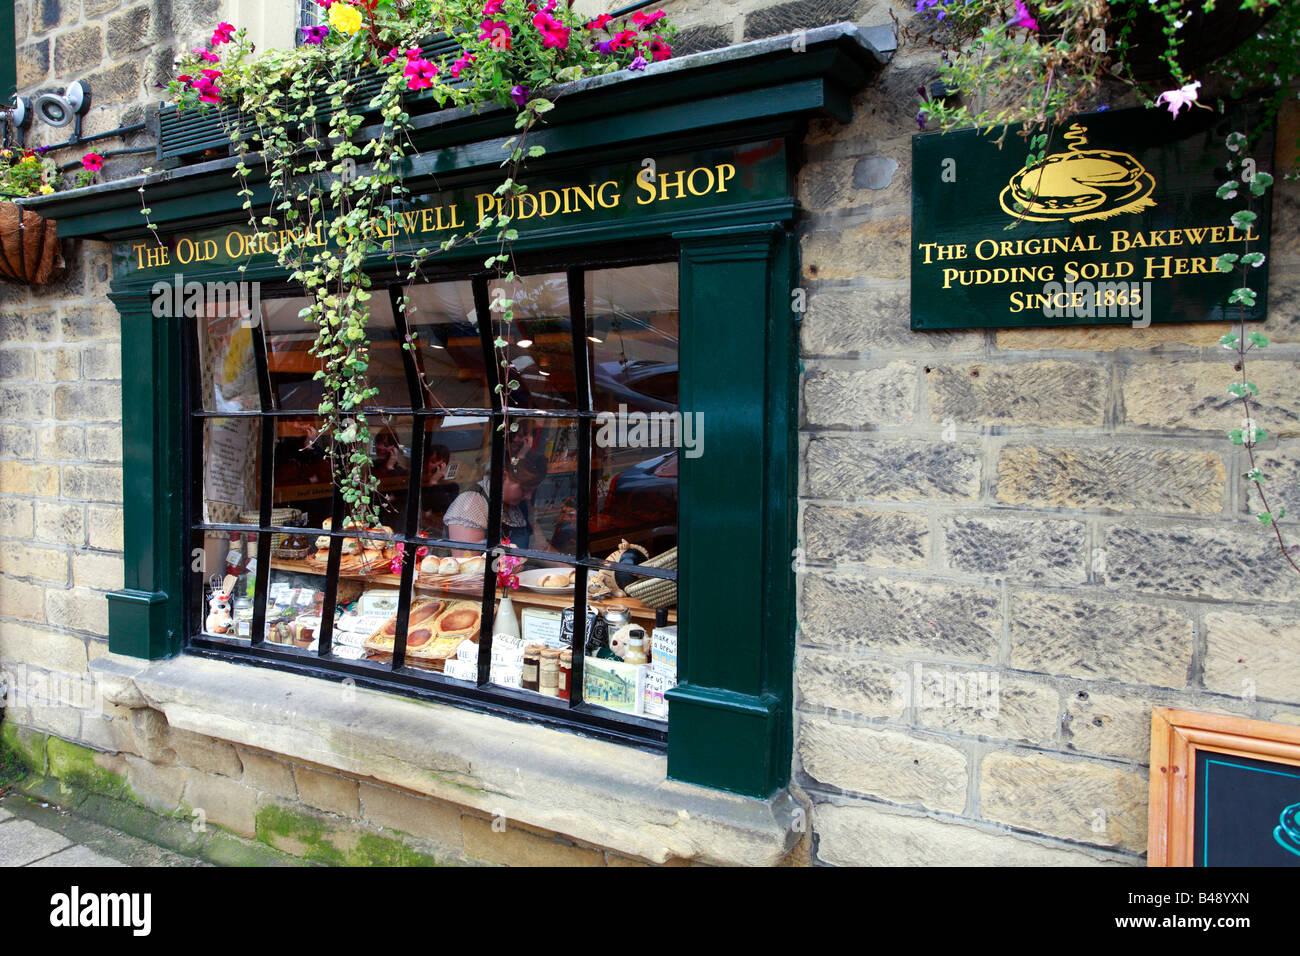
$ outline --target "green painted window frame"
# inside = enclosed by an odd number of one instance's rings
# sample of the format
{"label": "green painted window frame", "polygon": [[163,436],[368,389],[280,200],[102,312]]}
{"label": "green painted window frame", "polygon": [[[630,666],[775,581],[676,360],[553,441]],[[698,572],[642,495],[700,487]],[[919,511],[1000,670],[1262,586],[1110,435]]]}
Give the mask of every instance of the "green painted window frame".
{"label": "green painted window frame", "polygon": [[0,45],[0,105],[9,106],[16,91],[16,29],[15,12],[16,0],[0,0],[0,37],[6,38]]}

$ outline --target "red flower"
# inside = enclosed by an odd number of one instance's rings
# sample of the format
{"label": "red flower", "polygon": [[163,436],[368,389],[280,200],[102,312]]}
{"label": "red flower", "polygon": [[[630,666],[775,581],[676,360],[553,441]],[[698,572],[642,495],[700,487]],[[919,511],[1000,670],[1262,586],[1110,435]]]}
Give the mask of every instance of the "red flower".
{"label": "red flower", "polygon": [[504,7],[504,0],[487,0],[482,12],[484,17],[489,17],[499,12]]}
{"label": "red flower", "polygon": [[210,80],[214,80],[223,75],[223,71],[207,68],[206,68],[201,71],[204,77],[208,78]]}
{"label": "red flower", "polygon": [[624,30],[619,32],[614,36],[611,44],[611,48],[616,50],[628,47],[635,47],[637,40],[637,31]]}
{"label": "red flower", "polygon": [[471,63],[476,61],[476,56],[468,53],[464,53],[452,63],[449,68],[449,72],[453,79],[459,79],[462,71]]}
{"label": "red flower", "polygon": [[603,28],[614,18],[608,14],[602,14],[593,20],[586,23],[584,28],[590,31]]}
{"label": "red flower", "polygon": [[489,40],[489,44],[494,50],[507,51],[511,49],[512,33],[507,23],[503,21],[484,20],[480,25],[481,32],[479,36],[479,40]]}
{"label": "red flower", "polygon": [[[218,104],[221,102],[220,91],[213,79],[206,76],[202,76],[192,84],[193,88],[198,91],[200,101],[205,103]],[[216,72],[214,71],[204,71],[207,72]]]}
{"label": "red flower", "polygon": [[659,36],[657,36],[649,43],[648,48],[654,61],[660,61],[670,58],[672,54],[671,47]]}
{"label": "red flower", "polygon": [[661,9],[649,14],[639,11],[632,16],[633,22],[643,27],[647,27],[652,24],[665,17],[666,13]]}
{"label": "red flower", "polygon": [[231,41],[235,29],[232,24],[225,22],[221,22],[214,31],[210,43],[214,46],[223,44]]}
{"label": "red flower", "polygon": [[422,58],[408,60],[404,73],[407,78],[408,89],[413,90],[425,89],[433,86],[433,81],[439,71],[435,64]]}
{"label": "red flower", "polygon": [[543,35],[543,47],[548,48],[566,49],[568,45],[570,30],[548,13],[543,12],[533,16],[533,23]]}
{"label": "red flower", "polygon": [[103,169],[104,159],[102,155],[92,152],[84,155],[82,160],[83,166],[86,170],[93,172],[98,172]]}

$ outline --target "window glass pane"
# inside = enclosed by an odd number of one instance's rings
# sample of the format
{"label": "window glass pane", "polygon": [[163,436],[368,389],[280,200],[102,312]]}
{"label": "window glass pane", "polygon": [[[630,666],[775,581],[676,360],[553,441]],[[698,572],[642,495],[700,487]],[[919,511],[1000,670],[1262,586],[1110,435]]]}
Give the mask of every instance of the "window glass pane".
{"label": "window glass pane", "polygon": [[678,404],[678,268],[676,263],[588,271],[585,275],[586,311],[592,370],[593,409],[616,411],[622,406],[640,412],[675,411]]}
{"label": "window glass pane", "polygon": [[675,449],[600,447],[599,428],[592,450],[592,494],[593,512],[589,521],[592,556],[602,557],[624,539],[647,549],[653,556],[677,545],[678,477],[679,452]]}
{"label": "window glass pane", "polygon": [[221,308],[219,304],[209,304],[206,316],[197,319],[198,358],[200,381],[199,389],[203,410],[224,412],[256,410],[261,407],[253,346],[253,329],[250,321],[229,308]]}
{"label": "window glass pane", "polygon": [[409,299],[406,309],[406,321],[414,339],[414,356],[421,384],[425,407],[435,409],[489,409],[491,404],[486,375],[484,354],[478,327],[471,283],[467,281],[453,281],[408,286],[405,291]]}
{"label": "window glass pane", "polygon": [[266,418],[266,427],[275,428],[273,479],[273,509],[289,509],[301,513],[300,521],[288,520],[294,516],[286,516],[275,523],[298,524],[313,528],[323,528],[332,510],[333,481],[331,467],[329,438],[321,434],[322,420],[318,415]]}
{"label": "window glass pane", "polygon": [[[271,388],[277,409],[316,411],[323,394],[323,384],[313,377],[324,365],[311,351],[317,335],[316,327],[298,314],[312,303],[308,296],[262,300],[262,319],[266,337]],[[378,390],[378,394],[365,399],[365,405],[372,407],[409,407],[409,394],[402,359],[402,351],[393,321],[391,302],[386,291],[380,288],[372,291],[370,314],[366,329],[370,342],[369,386]]]}
{"label": "window glass pane", "polygon": [[580,423],[578,419],[540,419],[514,418],[511,423],[519,426],[511,439],[511,456],[508,461],[506,492],[521,486],[522,499],[517,507],[528,525],[526,530],[511,532],[513,546],[556,552],[560,555],[573,556],[576,552],[577,488],[577,452]]}
{"label": "window glass pane", "polygon": [[229,640],[237,639],[247,642],[251,637],[253,599],[259,570],[256,533],[197,531],[193,533],[190,571],[199,633]]}
{"label": "window glass pane", "polygon": [[608,569],[594,574],[588,588],[602,599],[592,601],[592,609],[598,617],[585,646],[583,690],[585,703],[626,714],[666,721],[668,704],[664,694],[677,684],[678,641],[676,581]]}
{"label": "window glass pane", "polygon": [[285,546],[311,539],[276,535],[273,539],[266,600],[264,640],[269,644],[312,654],[316,652],[326,588],[325,566],[283,556],[299,550]]}
{"label": "window glass pane", "polygon": [[411,464],[413,425],[410,416],[390,416],[370,415],[367,420],[370,433],[370,448],[374,464],[373,474],[379,481],[379,497],[378,508],[381,524],[400,533],[404,531]]}
{"label": "window glass pane", "polygon": [[[424,456],[421,474],[420,505],[417,532],[421,537],[447,539],[449,535],[444,519],[447,509],[464,492],[479,489],[490,469],[492,425],[488,417],[439,416],[425,421]],[[471,498],[464,503],[476,505],[476,509],[462,516],[463,540],[474,540],[467,534],[471,530],[485,530],[474,518],[480,503]]]}
{"label": "window glass pane", "polygon": [[508,330],[500,320],[501,312],[493,311],[493,332],[508,341],[507,356],[511,366],[510,379],[519,382],[519,387],[510,391],[510,407],[544,409],[577,409],[573,359],[573,349],[567,278],[562,272],[542,275],[523,277],[515,283],[493,282],[489,285],[489,302],[503,298],[512,301],[513,319]]}
{"label": "window glass pane", "polygon": [[203,498],[201,520],[205,523],[258,525],[261,489],[261,472],[260,465],[263,419],[241,416],[230,418],[208,418],[203,420]]}

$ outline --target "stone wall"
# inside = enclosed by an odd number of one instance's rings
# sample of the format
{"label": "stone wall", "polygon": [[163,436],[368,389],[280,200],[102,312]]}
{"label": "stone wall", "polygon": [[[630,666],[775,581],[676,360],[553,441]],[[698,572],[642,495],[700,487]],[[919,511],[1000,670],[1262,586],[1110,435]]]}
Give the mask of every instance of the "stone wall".
{"label": "stone wall", "polygon": [[[934,55],[903,48],[873,86],[858,97],[851,124],[816,123],[808,135],[800,186],[803,285],[809,293],[801,330],[802,356],[800,543],[808,566],[799,577],[796,779],[813,800],[815,860],[840,864],[1140,864],[1145,851],[1151,707],[1160,705],[1300,724],[1300,578],[1284,567],[1272,536],[1253,518],[1244,455],[1225,438],[1242,416],[1226,389],[1235,376],[1216,325],[916,333],[909,331],[910,154],[918,87],[936,78]],[[1290,182],[1275,192],[1266,352],[1251,360],[1250,376],[1263,390],[1260,425],[1273,435],[1263,465],[1283,501],[1300,502],[1300,325],[1292,315],[1300,286],[1300,188]]]}

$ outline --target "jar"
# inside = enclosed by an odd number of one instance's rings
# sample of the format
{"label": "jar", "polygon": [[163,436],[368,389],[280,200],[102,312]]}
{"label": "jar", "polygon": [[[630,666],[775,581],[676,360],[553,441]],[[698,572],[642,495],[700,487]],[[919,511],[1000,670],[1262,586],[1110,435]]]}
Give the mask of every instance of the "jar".
{"label": "jar", "polygon": [[541,694],[558,698],[559,661],[561,650],[552,648],[547,648],[541,652],[538,685],[538,690]]}
{"label": "jar", "polygon": [[560,699],[569,700],[572,674],[572,649],[566,649],[560,652],[558,672],[557,695]]}
{"label": "jar", "polygon": [[252,600],[246,597],[240,597],[234,601],[232,615],[235,621],[235,633],[237,637],[246,638],[251,636],[251,627],[254,614]]}
{"label": "jar", "polygon": [[638,665],[647,663],[647,658],[644,649],[644,643],[645,633],[643,629],[638,627],[632,627],[628,633],[628,648],[623,657],[623,661],[629,664]]}
{"label": "jar", "polygon": [[541,655],[542,651],[546,649],[544,645],[528,645],[524,650],[521,684],[522,689],[536,692],[539,688],[539,676]]}

